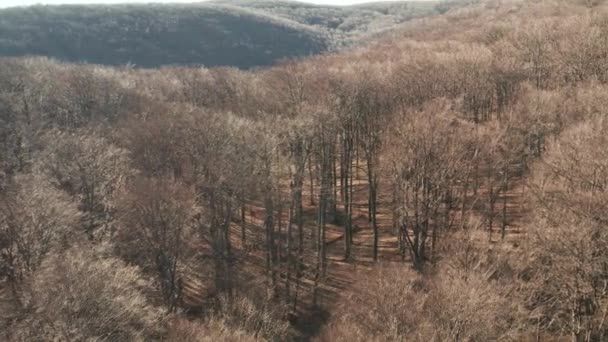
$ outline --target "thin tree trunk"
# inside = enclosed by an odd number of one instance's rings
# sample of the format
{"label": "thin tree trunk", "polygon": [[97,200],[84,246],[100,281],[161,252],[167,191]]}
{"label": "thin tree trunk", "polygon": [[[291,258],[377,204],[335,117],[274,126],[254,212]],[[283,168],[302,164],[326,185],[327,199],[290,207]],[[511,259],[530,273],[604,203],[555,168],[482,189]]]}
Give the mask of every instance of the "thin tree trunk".
{"label": "thin tree trunk", "polygon": [[372,199],[372,223],[374,238],[373,236],[374,242],[374,261],[378,261],[379,245],[379,232],[377,220],[377,187],[376,180],[374,180],[373,192]]}
{"label": "thin tree trunk", "polygon": [[306,150],[302,144],[296,148],[295,160],[296,158],[296,170],[294,183],[295,187],[294,199],[295,205],[295,218],[298,231],[298,255],[296,269],[297,267],[296,282],[296,286],[294,298],[294,311],[296,310],[297,306],[300,283],[303,271],[304,257],[304,246],[303,213],[303,191],[304,183],[306,158],[303,153]]}
{"label": "thin tree trunk", "polygon": [[242,201],[241,206],[241,213],[240,211],[241,217],[241,240],[243,247],[245,246],[246,242],[246,208],[245,203],[246,202]]}
{"label": "thin tree trunk", "polygon": [[347,165],[346,160],[346,152],[345,139],[343,139],[343,145],[342,152],[340,156],[340,188],[341,202],[344,204],[346,201],[346,183],[347,185],[346,178],[347,180],[346,173],[347,172],[346,165]]}
{"label": "thin tree trunk", "polygon": [[275,243],[276,255],[276,267],[279,273],[279,281],[280,283],[283,272],[282,267],[282,261],[283,263],[281,252],[283,247],[282,226],[283,205],[280,190],[277,191],[278,197],[278,201],[277,226],[276,239]]}
{"label": "thin tree trunk", "polygon": [[490,181],[489,188],[489,204],[490,204],[488,216],[489,224],[488,231],[489,235],[489,239],[490,243],[492,241],[493,227],[494,215],[495,197],[495,193],[493,181]]}
{"label": "thin tree trunk", "polygon": [[336,149],[335,142],[333,142],[332,145],[332,188],[333,192],[332,203],[332,215],[334,223],[336,223],[337,211],[337,204],[338,200],[337,191],[337,164]]}
{"label": "thin tree trunk", "polygon": [[366,156],[367,160],[367,166],[369,195],[368,206],[369,220],[371,223],[373,231],[373,260],[376,261],[378,260],[378,250],[379,234],[376,216],[377,188],[377,177],[375,173],[374,157],[373,152],[369,151]]}
{"label": "thin tree trunk", "polygon": [[502,218],[501,237],[504,241],[506,235],[507,221],[507,193],[509,185],[509,176],[508,172],[509,172],[508,164],[507,164],[504,169],[503,182],[503,203]]}
{"label": "thin tree trunk", "polygon": [[274,214],[273,201],[271,197],[270,190],[265,201],[265,220],[264,224],[266,233],[266,263],[267,271],[270,277],[273,294],[275,294],[276,284],[276,280],[275,261],[276,261],[274,241]]}
{"label": "thin tree trunk", "polygon": [[[325,277],[326,271],[326,254],[325,235],[326,215],[329,177],[330,173],[329,157],[329,153],[327,145],[323,143],[321,147],[321,159],[320,178],[321,176],[319,196],[318,217],[318,232],[317,236],[318,256],[318,262],[321,266],[321,275]],[[324,136],[322,131],[322,142],[324,142]]]}
{"label": "thin tree trunk", "polygon": [[325,182],[325,175],[323,174],[325,170],[321,169],[321,188],[319,192],[319,202],[317,216],[318,227],[317,240],[317,261],[321,266],[321,274],[324,275],[326,271],[325,266],[325,241],[324,237],[325,225],[325,188],[324,190]]}
{"label": "thin tree trunk", "polygon": [[312,153],[309,157],[308,165],[310,182],[310,205],[315,205],[314,196],[314,177],[312,167]]}
{"label": "thin tree trunk", "polygon": [[230,224],[232,220],[232,202],[228,200],[225,207],[226,212],[225,213],[224,223],[223,223],[222,227],[224,234],[224,249],[225,253],[223,263],[224,261],[225,279],[225,287],[231,295],[233,285],[232,278],[232,262],[233,258],[232,253],[232,247],[230,239]]}
{"label": "thin tree trunk", "polygon": [[286,303],[289,304],[290,298],[291,272],[293,264],[292,259],[293,261],[292,250],[292,220],[293,204],[294,206],[293,200],[293,196],[289,211],[287,223],[287,261],[286,284],[285,288],[286,294]]}
{"label": "thin tree trunk", "polygon": [[431,262],[434,262],[436,255],[436,247],[437,237],[439,226],[439,206],[437,205],[436,204],[433,210],[433,220],[431,240],[431,245],[430,258]]}
{"label": "thin tree trunk", "polygon": [[[354,191],[354,187],[353,180],[354,182],[353,171],[353,162],[349,163],[349,167],[350,171],[349,170],[350,178],[350,184],[348,188],[349,193],[348,208],[349,206],[348,212],[348,216],[349,240],[349,246],[351,246],[352,248],[353,240],[354,230],[352,222],[353,212]],[[352,147],[352,142],[351,145]]]}
{"label": "thin tree trunk", "polygon": [[359,161],[360,157],[359,150],[359,130],[356,130],[355,135],[355,152],[356,168],[355,166],[356,179],[359,180],[360,178],[360,172]]}
{"label": "thin tree trunk", "polygon": [[344,249],[344,256],[345,260],[350,259],[351,253],[351,236],[352,231],[351,222],[352,215],[351,210],[351,199],[352,191],[351,193],[352,186],[348,186],[352,183],[352,158],[351,154],[352,150],[352,146],[349,140],[349,136],[345,133],[343,144],[344,152],[343,156],[344,182],[343,186],[344,196],[344,209],[346,217],[345,218]]}

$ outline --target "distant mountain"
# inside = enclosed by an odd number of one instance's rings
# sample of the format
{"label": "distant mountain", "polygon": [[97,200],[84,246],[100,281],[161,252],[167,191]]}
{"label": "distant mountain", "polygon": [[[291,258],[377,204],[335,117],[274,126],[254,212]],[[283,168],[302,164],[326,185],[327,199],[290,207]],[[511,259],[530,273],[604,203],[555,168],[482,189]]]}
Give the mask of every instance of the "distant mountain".
{"label": "distant mountain", "polygon": [[99,5],[30,6],[0,10],[0,56],[40,55],[54,57],[64,61],[115,65],[131,63],[137,66],[149,67],[177,64],[200,64],[208,66],[228,65],[243,68],[269,65],[283,58],[307,56],[349,45],[390,29],[413,18],[434,14],[441,9],[434,1],[377,3],[345,7],[321,6],[289,1],[222,1],[193,4]]}

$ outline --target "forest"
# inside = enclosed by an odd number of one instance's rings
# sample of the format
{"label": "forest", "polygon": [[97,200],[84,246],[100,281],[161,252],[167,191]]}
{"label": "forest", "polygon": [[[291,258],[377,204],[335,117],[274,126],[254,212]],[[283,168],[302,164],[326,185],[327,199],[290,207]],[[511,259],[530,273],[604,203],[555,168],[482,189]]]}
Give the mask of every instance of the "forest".
{"label": "forest", "polygon": [[244,69],[270,65],[283,59],[309,56],[350,46],[369,39],[413,18],[427,16],[458,4],[433,1],[419,1],[369,4],[343,7],[314,5],[292,1],[228,0],[181,4],[79,5],[17,7],[0,10],[0,56],[43,56],[55,58],[61,61],[114,65],[132,64],[137,67],[155,67],[165,65],[232,66]]}
{"label": "forest", "polygon": [[411,21],[356,47],[252,70],[224,67],[165,66],[153,69],[66,63],[45,57],[0,58],[0,340],[14,341],[608,341],[608,118],[608,4],[592,0],[484,0]]}

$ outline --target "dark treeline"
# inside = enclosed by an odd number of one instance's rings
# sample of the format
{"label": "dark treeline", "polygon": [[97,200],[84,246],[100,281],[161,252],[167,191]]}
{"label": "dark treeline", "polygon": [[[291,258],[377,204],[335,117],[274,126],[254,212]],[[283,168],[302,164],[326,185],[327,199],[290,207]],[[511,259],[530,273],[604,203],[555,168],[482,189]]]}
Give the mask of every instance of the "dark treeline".
{"label": "dark treeline", "polygon": [[309,56],[354,43],[380,33],[410,19],[437,13],[436,2],[431,1],[402,4],[378,4],[352,7],[318,6],[295,2],[271,1],[226,1],[195,4],[147,5],[76,5],[19,7],[0,10],[0,56],[48,56],[64,61],[112,65],[131,64],[142,67],[169,65],[231,66],[245,68],[271,65],[282,59]]}
{"label": "dark treeline", "polygon": [[419,21],[365,47],[250,72],[231,68],[168,67],[154,70],[64,64],[43,58],[3,59],[0,64],[0,320],[5,340],[167,340],[184,341],[317,339],[359,341],[382,340],[459,341],[571,339],[575,341],[605,341],[608,298],[606,194],[605,109],[608,104],[608,16],[605,7],[592,3],[488,1]]}

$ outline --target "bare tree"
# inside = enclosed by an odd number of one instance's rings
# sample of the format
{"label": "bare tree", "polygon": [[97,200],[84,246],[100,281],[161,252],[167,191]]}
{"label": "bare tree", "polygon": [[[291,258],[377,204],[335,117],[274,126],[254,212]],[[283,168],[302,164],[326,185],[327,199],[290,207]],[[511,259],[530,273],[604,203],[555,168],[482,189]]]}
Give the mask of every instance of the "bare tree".
{"label": "bare tree", "polygon": [[71,236],[78,235],[77,230],[81,217],[76,203],[72,202],[68,195],[55,188],[44,178],[29,175],[17,177],[14,183],[4,192],[0,193],[0,274],[14,283],[20,282],[38,268],[46,256],[53,250],[61,250],[69,240],[78,240]]}
{"label": "bare tree", "polygon": [[396,207],[399,217],[400,233],[407,244],[413,266],[421,270],[425,262],[429,260],[428,241],[431,237],[431,251],[435,246],[437,235],[440,228],[440,221],[437,214],[445,201],[446,191],[457,178],[456,173],[466,155],[459,148],[457,142],[458,122],[450,118],[444,104],[440,102],[429,105],[424,112],[411,112],[395,118],[394,130],[388,149],[388,157],[391,163],[390,170],[396,191]]}
{"label": "bare tree", "polygon": [[176,310],[180,294],[179,279],[179,272],[183,258],[189,248],[188,241],[192,237],[195,219],[200,211],[196,202],[196,196],[192,188],[179,183],[165,180],[149,179],[136,179],[121,199],[121,226],[118,238],[118,246],[120,254],[133,261],[138,263],[147,270],[156,274],[167,309],[171,312]]}
{"label": "bare tree", "polygon": [[98,136],[92,132],[83,132],[75,134],[53,131],[48,134],[45,139],[48,143],[48,147],[38,155],[36,168],[58,187],[74,197],[79,203],[79,208],[85,215],[83,224],[85,232],[92,238],[104,233],[113,219],[116,208],[115,203],[115,192],[122,187],[131,175],[130,162],[127,151],[112,144],[106,139]]}
{"label": "bare tree", "polygon": [[148,285],[137,268],[126,264],[117,258],[107,257],[90,246],[85,245],[72,248],[64,253],[53,254],[43,262],[39,271],[34,274],[27,289],[28,301],[15,323],[9,327],[9,340],[22,340],[41,341],[50,339],[65,340],[87,340],[104,339],[141,341],[158,337],[162,330],[161,312],[149,304],[139,287]]}
{"label": "bare tree", "polygon": [[530,267],[531,278],[527,285],[530,292],[529,307],[540,312],[536,322],[540,327],[557,333],[571,335],[573,340],[603,340],[606,336],[605,319],[608,311],[606,289],[608,281],[605,265],[608,238],[605,228],[606,219],[605,208],[607,203],[606,188],[607,181],[605,171],[608,159],[605,149],[606,139],[606,123],[603,117],[581,124],[567,131],[549,146],[546,156],[537,167],[531,184],[533,203],[533,220],[530,226],[531,231],[530,252],[532,259]]}

